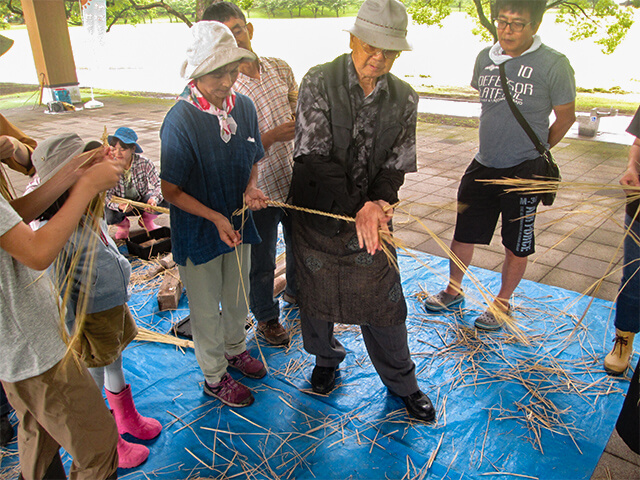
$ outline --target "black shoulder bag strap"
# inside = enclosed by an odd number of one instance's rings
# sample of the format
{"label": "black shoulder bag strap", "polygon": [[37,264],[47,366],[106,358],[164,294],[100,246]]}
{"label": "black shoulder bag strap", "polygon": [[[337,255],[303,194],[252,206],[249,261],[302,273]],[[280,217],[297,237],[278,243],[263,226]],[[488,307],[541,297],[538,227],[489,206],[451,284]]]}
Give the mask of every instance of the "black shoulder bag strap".
{"label": "black shoulder bag strap", "polygon": [[513,114],[520,125],[531,140],[539,153],[548,160],[547,154],[548,152],[519,110],[513,101],[508,86],[505,70],[504,63],[500,63],[499,68],[501,85],[505,98]]}
{"label": "black shoulder bag strap", "polygon": [[[549,179],[561,180],[559,168],[548,149],[547,150],[514,103],[509,90],[503,62],[499,66],[501,85],[505,98],[514,116],[534,145],[536,149],[547,162],[547,168],[545,177]],[[557,190],[557,186],[553,187],[549,187],[549,191],[540,194],[540,198],[543,205],[549,206],[553,204],[555,200]]]}

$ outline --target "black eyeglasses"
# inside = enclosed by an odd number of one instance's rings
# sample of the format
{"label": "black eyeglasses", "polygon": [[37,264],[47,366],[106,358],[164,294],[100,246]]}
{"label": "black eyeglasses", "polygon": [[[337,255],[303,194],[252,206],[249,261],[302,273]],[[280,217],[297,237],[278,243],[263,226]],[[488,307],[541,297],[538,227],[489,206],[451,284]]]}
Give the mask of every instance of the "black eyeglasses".
{"label": "black eyeglasses", "polygon": [[516,21],[512,22],[508,22],[504,20],[500,19],[495,19],[494,24],[498,30],[502,30],[509,26],[512,32],[520,32],[528,25],[532,24],[534,22],[529,22],[525,23]]}

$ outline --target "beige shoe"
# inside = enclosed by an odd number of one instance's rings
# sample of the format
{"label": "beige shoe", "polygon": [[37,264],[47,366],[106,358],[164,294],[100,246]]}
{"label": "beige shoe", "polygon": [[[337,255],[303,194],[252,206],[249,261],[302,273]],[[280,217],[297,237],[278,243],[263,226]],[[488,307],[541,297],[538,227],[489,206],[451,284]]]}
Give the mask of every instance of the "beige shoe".
{"label": "beige shoe", "polygon": [[633,349],[633,342],[635,333],[621,331],[616,328],[616,336],[614,340],[614,346],[611,352],[604,358],[604,368],[607,373],[614,375],[619,375],[624,373],[629,366],[629,362]]}

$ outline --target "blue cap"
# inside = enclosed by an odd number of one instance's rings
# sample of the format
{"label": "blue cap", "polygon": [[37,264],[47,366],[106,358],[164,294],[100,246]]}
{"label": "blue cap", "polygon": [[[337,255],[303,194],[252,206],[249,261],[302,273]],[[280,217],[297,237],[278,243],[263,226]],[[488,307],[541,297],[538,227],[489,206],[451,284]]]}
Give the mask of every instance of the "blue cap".
{"label": "blue cap", "polygon": [[138,137],[134,130],[130,128],[126,127],[121,127],[116,130],[114,134],[108,136],[108,142],[111,143],[114,138],[119,140],[123,143],[128,145],[135,144],[135,153],[142,153],[143,151],[141,147],[137,144]]}

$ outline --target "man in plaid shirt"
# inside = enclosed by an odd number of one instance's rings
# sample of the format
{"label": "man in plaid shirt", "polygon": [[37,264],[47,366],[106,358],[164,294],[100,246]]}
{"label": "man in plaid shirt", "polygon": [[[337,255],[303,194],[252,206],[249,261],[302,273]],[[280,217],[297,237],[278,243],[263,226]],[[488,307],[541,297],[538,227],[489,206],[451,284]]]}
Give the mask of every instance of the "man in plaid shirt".
{"label": "man in plaid shirt", "polygon": [[[257,110],[260,132],[265,155],[259,163],[258,187],[273,201],[284,202],[288,196],[292,173],[293,141],[295,130],[294,114],[296,109],[298,89],[291,67],[281,59],[259,56],[255,62],[243,62],[240,66],[240,73],[234,85],[235,91],[246,95],[253,100]],[[277,207],[270,207],[253,213],[254,222],[262,239],[262,243],[252,245],[250,280],[250,308],[258,323],[258,329],[269,343],[275,345],[288,345],[290,337],[279,321],[279,303],[273,296],[276,249],[278,224],[282,224],[286,248],[286,274],[287,284],[284,296],[286,302],[295,303],[293,256],[290,252],[291,244],[291,221],[285,210]],[[221,21],[232,31],[239,47],[252,51],[253,24],[247,23],[243,12],[234,4],[223,1],[211,5],[204,13],[203,20]]]}

